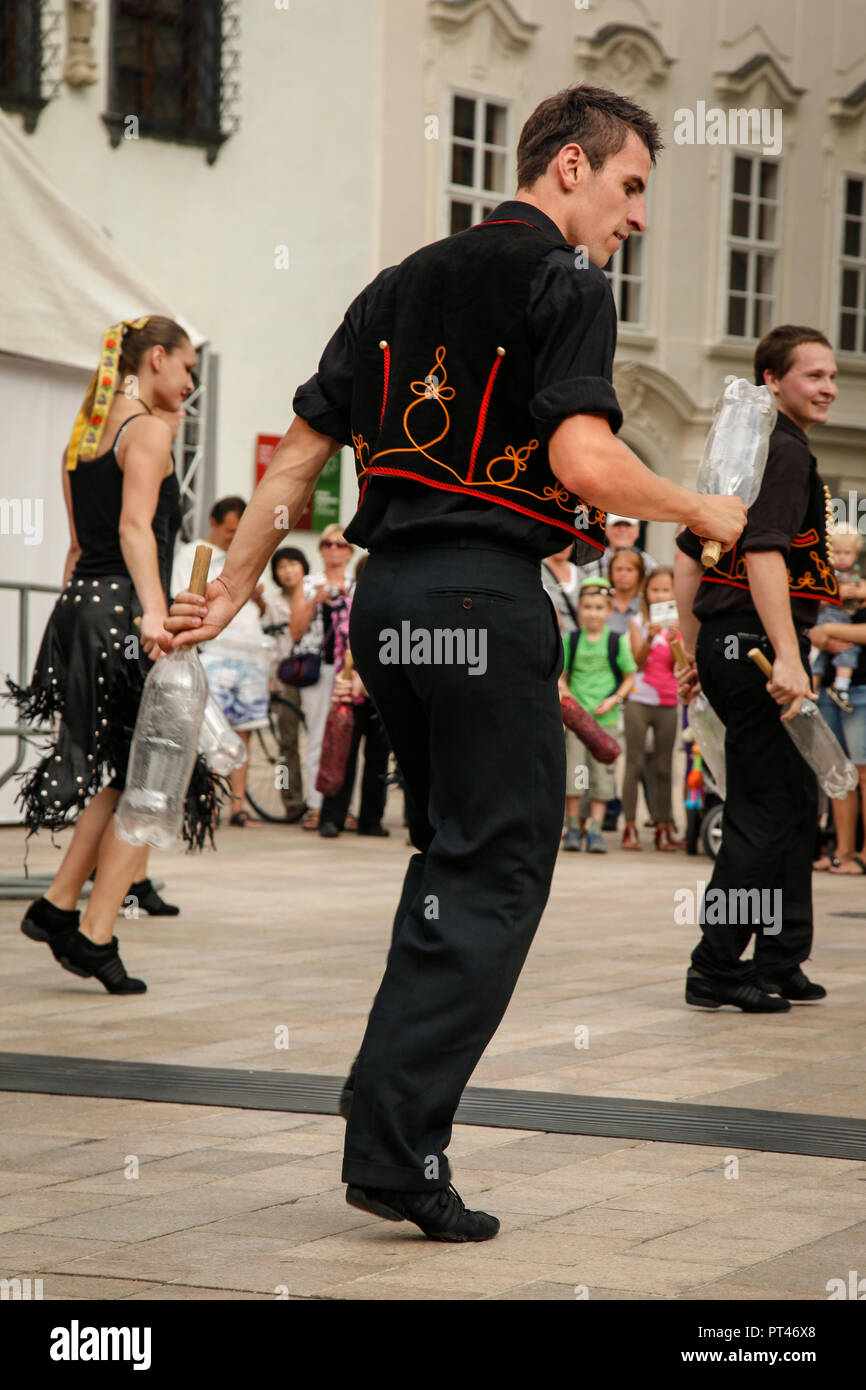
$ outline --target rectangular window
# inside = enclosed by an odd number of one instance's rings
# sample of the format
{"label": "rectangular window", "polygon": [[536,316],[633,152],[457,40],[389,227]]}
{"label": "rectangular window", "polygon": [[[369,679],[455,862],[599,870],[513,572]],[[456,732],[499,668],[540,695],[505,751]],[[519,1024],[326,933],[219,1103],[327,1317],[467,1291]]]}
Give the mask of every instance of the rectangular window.
{"label": "rectangular window", "polygon": [[43,76],[43,6],[33,0],[0,0],[0,107],[23,114],[25,130],[34,131],[40,113],[48,101],[42,94]]}
{"label": "rectangular window", "polygon": [[838,345],[841,350],[866,355],[866,177],[846,176],[844,180],[843,193],[839,287]]}
{"label": "rectangular window", "polygon": [[631,231],[627,241],[612,256],[606,268],[607,277],[613,292],[619,323],[625,326],[642,327],[644,322],[645,246],[645,233]]}
{"label": "rectangular window", "polygon": [[450,147],[448,153],[448,179],[446,196],[448,233],[453,234],[482,221],[506,195],[509,164],[508,134],[509,122],[509,108],[506,104],[490,101],[483,97],[455,93],[452,99]]}
{"label": "rectangular window", "polygon": [[110,51],[110,111],[103,117],[112,132],[112,143],[117,145],[124,136],[152,137],[207,147],[210,163],[227,136],[223,114],[224,21],[232,7],[217,0],[113,0]]}
{"label": "rectangular window", "polygon": [[781,215],[781,177],[779,163],[761,156],[734,152],[730,203],[727,231],[727,269],[724,331],[728,336],[759,340],[771,328],[776,315],[777,280]]}

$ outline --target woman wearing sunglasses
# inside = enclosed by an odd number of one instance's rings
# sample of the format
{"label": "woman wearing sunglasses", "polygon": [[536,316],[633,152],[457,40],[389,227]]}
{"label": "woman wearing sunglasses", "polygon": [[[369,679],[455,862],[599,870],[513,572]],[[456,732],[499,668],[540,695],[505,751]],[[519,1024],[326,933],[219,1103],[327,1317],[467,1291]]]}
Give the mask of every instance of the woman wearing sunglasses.
{"label": "woman wearing sunglasses", "polygon": [[335,677],[334,652],[336,616],[354,590],[355,581],[346,577],[346,570],[353,556],[353,547],[344,539],[341,527],[335,523],[324,528],[319,544],[323,570],[303,578],[303,591],[298,589],[292,602],[290,630],[295,652],[315,652],[321,656],[318,681],[302,688],[301,697],[305,717],[307,737],[305,765],[306,798],[309,809],[302,823],[305,830],[318,830],[323,795],[315,788],[325,725],[330,707]]}

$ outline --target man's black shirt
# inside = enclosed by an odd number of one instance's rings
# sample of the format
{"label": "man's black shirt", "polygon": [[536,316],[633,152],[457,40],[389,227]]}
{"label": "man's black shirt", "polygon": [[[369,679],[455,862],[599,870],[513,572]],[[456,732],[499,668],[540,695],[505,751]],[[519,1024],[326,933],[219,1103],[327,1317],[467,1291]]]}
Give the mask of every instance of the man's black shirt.
{"label": "man's black shirt", "polygon": [[[533,343],[535,393],[528,404],[540,442],[546,444],[560,423],[570,415],[582,413],[606,414],[614,431],[620,428],[622,416],[611,381],[616,337],[616,310],[605,272],[593,266],[576,269],[575,255],[557,246],[544,257],[533,280],[527,311],[528,329]],[[370,550],[443,541],[464,537],[516,548],[542,558],[566,546],[570,533],[495,502],[398,478],[372,478],[357,513],[345,531],[347,539]],[[317,373],[296,391],[293,410],[319,432],[346,444],[351,443],[350,416],[354,343],[377,290],[396,267],[383,270],[350,305],[342,324],[324,349]],[[499,205],[486,220],[521,219],[562,242],[562,234],[549,217],[531,204],[510,200]]]}
{"label": "man's black shirt", "polygon": [[[749,510],[747,523],[738,543],[738,553],[778,550],[788,559],[793,538],[801,532],[808,508],[812,476],[818,465],[809,448],[807,436],[790,418],[780,412],[771,437],[765,472],[759,496]],[[700,621],[737,614],[761,625],[750,591],[727,584],[705,581],[699,586],[694,605],[694,614]],[[791,595],[791,611],[795,626],[801,630],[813,626],[816,621],[820,599]],[[693,559],[700,560],[702,543],[689,529],[677,536],[677,546]]]}

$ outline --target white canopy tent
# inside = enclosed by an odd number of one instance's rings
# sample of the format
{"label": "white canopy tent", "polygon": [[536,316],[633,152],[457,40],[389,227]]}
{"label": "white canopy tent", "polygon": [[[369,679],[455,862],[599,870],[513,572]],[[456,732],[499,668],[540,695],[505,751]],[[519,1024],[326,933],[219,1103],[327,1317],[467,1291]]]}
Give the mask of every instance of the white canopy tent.
{"label": "white canopy tent", "polygon": [[[60,480],[62,453],[96,361],[107,325],[146,313],[163,313],[184,325],[196,347],[204,337],[126,262],[109,236],[64,197],[34,160],[29,145],[10,118],[0,111],[0,391],[0,582],[59,585],[69,538]],[[19,679],[19,639],[18,594],[13,590],[0,588],[0,690],[7,674]],[[48,595],[34,595],[30,604],[27,667],[29,673],[53,599]],[[8,781],[0,790],[0,824],[21,819],[13,803],[16,786]],[[0,735],[0,777],[15,757],[16,739]],[[13,708],[0,702],[0,726],[15,723]]]}

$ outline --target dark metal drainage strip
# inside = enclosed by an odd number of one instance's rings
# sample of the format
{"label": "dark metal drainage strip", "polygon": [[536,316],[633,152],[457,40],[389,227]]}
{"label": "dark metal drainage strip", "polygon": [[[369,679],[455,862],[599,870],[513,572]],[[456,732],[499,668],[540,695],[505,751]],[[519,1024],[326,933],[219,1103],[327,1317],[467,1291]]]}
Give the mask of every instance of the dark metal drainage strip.
{"label": "dark metal drainage strip", "polygon": [[[481,1126],[801,1154],[866,1161],[866,1121],[850,1118],[668,1102],[468,1087],[457,1113],[456,1122]],[[9,1053],[0,1053],[0,1090],[335,1115],[342,1079],[313,1075]]]}

